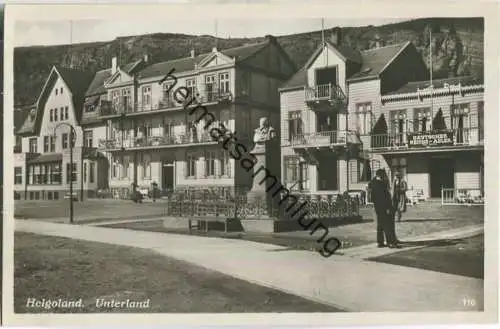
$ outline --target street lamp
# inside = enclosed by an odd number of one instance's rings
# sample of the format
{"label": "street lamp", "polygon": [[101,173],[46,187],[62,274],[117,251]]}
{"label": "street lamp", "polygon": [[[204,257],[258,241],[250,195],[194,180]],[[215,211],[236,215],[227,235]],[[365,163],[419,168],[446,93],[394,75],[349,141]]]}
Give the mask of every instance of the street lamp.
{"label": "street lamp", "polygon": [[69,197],[70,203],[70,208],[69,219],[71,224],[75,223],[74,222],[74,217],[73,196],[73,139],[76,134],[75,128],[70,124],[66,122],[61,122],[54,127],[54,136],[56,136],[56,132],[58,127],[62,125],[64,125],[70,128],[69,144],[70,148],[70,199]]}

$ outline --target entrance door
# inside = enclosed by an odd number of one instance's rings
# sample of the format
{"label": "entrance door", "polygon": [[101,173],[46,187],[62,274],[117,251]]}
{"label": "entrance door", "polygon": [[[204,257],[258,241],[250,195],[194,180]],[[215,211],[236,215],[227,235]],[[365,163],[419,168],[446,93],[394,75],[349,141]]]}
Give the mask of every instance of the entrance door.
{"label": "entrance door", "polygon": [[430,183],[430,196],[434,198],[441,197],[441,188],[454,188],[454,163],[453,159],[449,158],[432,158],[429,165]]}
{"label": "entrance door", "polygon": [[321,152],[316,155],[316,159],[318,160],[317,171],[317,191],[333,191],[338,190],[337,164],[337,159],[333,153],[329,152]]}
{"label": "entrance door", "polygon": [[174,186],[174,167],[172,163],[163,163],[162,166],[162,187],[161,185],[162,190],[172,190]]}

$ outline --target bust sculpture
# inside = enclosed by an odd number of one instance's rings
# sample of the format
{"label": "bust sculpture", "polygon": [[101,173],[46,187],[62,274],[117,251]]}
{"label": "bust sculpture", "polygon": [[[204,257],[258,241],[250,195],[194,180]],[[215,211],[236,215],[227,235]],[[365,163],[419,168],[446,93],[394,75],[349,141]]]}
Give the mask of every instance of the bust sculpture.
{"label": "bust sculpture", "polygon": [[266,142],[271,140],[276,137],[276,132],[274,128],[270,126],[269,121],[267,117],[262,117],[259,121],[259,127],[255,129],[253,141],[255,144],[254,149],[250,153],[257,153],[262,152],[266,149],[264,147]]}

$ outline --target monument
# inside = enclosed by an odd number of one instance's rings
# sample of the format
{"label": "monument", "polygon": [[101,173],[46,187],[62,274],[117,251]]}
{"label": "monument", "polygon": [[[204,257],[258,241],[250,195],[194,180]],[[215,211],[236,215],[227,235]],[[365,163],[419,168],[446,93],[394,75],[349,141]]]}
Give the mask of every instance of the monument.
{"label": "monument", "polygon": [[249,152],[255,157],[256,162],[253,168],[253,181],[251,190],[247,193],[247,200],[250,204],[259,201],[266,204],[268,210],[272,203],[272,192],[267,194],[266,190],[270,184],[273,184],[273,178],[266,177],[266,170],[261,168],[266,168],[271,175],[275,176],[278,181],[280,180],[280,174],[276,167],[276,161],[280,162],[279,148],[274,147],[276,139],[276,130],[271,126],[267,117],[262,117],[259,121],[260,126],[255,129],[253,141],[255,145],[253,149]]}

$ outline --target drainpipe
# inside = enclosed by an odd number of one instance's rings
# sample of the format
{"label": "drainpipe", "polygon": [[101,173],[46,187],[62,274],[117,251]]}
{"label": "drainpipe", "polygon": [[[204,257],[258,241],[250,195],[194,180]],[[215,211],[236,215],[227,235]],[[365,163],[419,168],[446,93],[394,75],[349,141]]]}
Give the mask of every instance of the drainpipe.
{"label": "drainpipe", "polygon": [[346,95],[345,118],[346,142],[346,176],[347,180],[346,185],[346,191],[349,191],[349,182],[350,179],[349,174],[349,167],[350,163],[349,162],[349,151],[348,132],[348,106],[349,102],[348,99],[348,85],[346,82]]}

